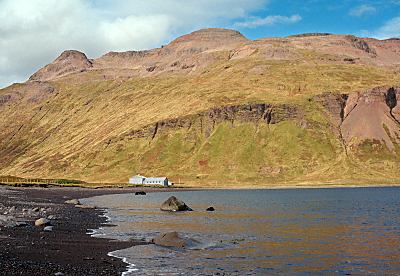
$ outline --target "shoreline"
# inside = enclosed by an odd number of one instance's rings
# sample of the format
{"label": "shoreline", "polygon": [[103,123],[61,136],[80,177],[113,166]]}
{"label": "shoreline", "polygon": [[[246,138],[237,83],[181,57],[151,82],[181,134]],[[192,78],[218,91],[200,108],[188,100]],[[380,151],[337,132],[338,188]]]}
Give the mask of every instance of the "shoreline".
{"label": "shoreline", "polygon": [[313,189],[346,188],[368,188],[391,187],[400,187],[400,183],[386,183],[382,184],[378,183],[365,184],[353,183],[318,183],[306,184],[303,182],[294,182],[292,183],[270,184],[266,185],[260,184],[253,185],[249,184],[219,185],[191,185],[189,184],[185,186],[162,187],[154,186],[155,187],[147,186],[116,186],[105,185],[104,187],[100,186],[93,187],[89,186],[52,186],[44,187],[32,185],[33,186],[22,187],[0,183],[0,189],[6,189],[25,190],[34,189],[53,190],[68,191],[79,190],[90,194],[94,191],[99,191],[99,194],[131,193],[138,191],[153,192],[179,192],[184,191],[207,190],[265,190],[288,189]]}
{"label": "shoreline", "polygon": [[400,187],[400,183],[381,184],[377,183],[366,184],[362,184],[354,183],[356,184],[342,183],[325,183],[305,184],[302,182],[295,183],[274,184],[264,185],[239,184],[231,185],[219,185],[211,186],[213,185],[205,186],[178,186],[171,189],[178,191],[191,190],[189,191],[198,190],[263,190],[296,189],[320,189],[343,188],[373,188]]}
{"label": "shoreline", "polygon": [[[77,208],[73,205],[65,204],[65,200],[91,197],[99,195],[111,194],[132,193],[141,190],[148,192],[159,191],[155,189],[103,189],[59,188],[20,188],[0,187],[0,262],[3,275],[53,275],[58,272],[68,275],[120,275],[127,270],[127,264],[119,258],[113,257],[107,253],[134,246],[147,243],[139,240],[121,241],[92,237],[89,230],[111,226],[104,216],[105,210],[96,208],[92,209]],[[51,222],[55,229],[50,232],[45,232],[42,227],[34,227],[34,221],[41,217],[49,217],[56,216]],[[20,225],[2,225],[1,218],[13,216]],[[31,211],[37,208],[41,211]]]}

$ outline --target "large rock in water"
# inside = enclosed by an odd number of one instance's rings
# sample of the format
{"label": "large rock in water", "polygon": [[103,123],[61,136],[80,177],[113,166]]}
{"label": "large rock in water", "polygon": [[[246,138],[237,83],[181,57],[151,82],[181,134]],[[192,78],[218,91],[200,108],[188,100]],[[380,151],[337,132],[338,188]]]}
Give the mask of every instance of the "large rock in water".
{"label": "large rock in water", "polygon": [[172,196],[166,200],[161,206],[161,210],[164,211],[176,212],[177,211],[191,211],[193,210],[189,207],[182,201],[178,199],[174,196]]}
{"label": "large rock in water", "polygon": [[167,232],[169,233],[164,233],[159,235],[151,240],[151,242],[157,245],[161,246],[170,247],[185,248],[192,247],[196,246],[200,244],[199,242],[193,239],[186,238],[182,238],[177,232]]}

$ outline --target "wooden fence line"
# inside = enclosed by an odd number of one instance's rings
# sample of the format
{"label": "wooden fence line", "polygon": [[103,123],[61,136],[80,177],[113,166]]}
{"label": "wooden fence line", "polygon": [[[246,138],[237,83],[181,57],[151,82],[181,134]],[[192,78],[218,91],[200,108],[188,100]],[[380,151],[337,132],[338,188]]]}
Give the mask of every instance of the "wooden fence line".
{"label": "wooden fence line", "polygon": [[54,179],[32,179],[26,178],[28,179],[9,178],[0,178],[0,183],[9,184],[19,184],[17,183],[24,184],[59,184],[60,180]]}

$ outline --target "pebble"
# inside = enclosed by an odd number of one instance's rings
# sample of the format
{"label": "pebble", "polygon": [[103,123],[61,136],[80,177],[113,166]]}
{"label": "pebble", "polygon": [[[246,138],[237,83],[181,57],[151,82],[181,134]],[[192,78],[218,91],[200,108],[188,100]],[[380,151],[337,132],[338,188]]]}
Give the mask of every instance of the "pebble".
{"label": "pebble", "polygon": [[46,226],[43,230],[43,231],[48,232],[52,232],[53,230],[53,226]]}
{"label": "pebble", "polygon": [[75,205],[76,208],[87,209],[95,209],[96,207],[97,206],[87,205]]}
{"label": "pebble", "polygon": [[45,218],[41,218],[35,221],[35,226],[43,226],[48,224],[51,222],[47,219]]}
{"label": "pebble", "polygon": [[79,200],[75,199],[73,199],[65,201],[66,204],[80,205],[80,204]]}

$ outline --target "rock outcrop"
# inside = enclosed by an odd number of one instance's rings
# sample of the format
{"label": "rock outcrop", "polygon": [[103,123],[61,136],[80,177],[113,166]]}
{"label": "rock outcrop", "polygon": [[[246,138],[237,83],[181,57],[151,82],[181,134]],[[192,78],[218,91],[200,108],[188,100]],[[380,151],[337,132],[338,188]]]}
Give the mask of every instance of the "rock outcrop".
{"label": "rock outcrop", "polygon": [[197,128],[208,137],[216,125],[223,122],[247,122],[271,124],[276,124],[283,121],[295,119],[301,117],[301,114],[295,105],[271,105],[263,103],[256,103],[258,104],[237,105],[214,108],[200,113],[161,121],[155,123],[144,127],[140,129],[134,130],[120,137],[121,140],[126,137],[131,138],[152,138],[169,130],[184,129]]}

